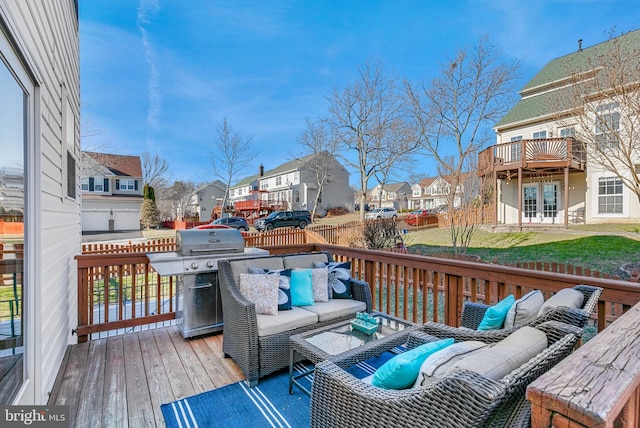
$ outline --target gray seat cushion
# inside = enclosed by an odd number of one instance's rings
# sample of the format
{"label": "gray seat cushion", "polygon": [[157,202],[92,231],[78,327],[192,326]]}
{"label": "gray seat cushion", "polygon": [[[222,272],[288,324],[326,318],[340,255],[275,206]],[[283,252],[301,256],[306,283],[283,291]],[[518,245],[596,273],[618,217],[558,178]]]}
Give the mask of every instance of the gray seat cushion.
{"label": "gray seat cushion", "polygon": [[299,268],[304,269],[313,267],[313,262],[326,262],[330,261],[328,257],[325,253],[318,253],[314,254],[306,254],[286,256],[284,258],[284,268],[290,269]]}
{"label": "gray seat cushion", "polygon": [[509,310],[505,319],[504,328],[509,328],[514,326],[523,324],[537,317],[538,313],[544,302],[544,297],[539,290],[533,290],[514,302],[514,303]]}
{"label": "gray seat cushion", "polygon": [[327,302],[317,302],[312,306],[302,306],[299,308],[313,313],[317,315],[319,322],[329,321],[350,315],[353,315],[357,312],[362,312],[366,311],[366,303],[360,301],[348,299],[332,299]]}
{"label": "gray seat cushion", "polygon": [[318,315],[312,312],[294,306],[291,310],[283,311],[279,311],[277,315],[268,315],[256,314],[257,319],[258,335],[261,337],[284,332],[318,323]]}
{"label": "gray seat cushion", "polygon": [[557,292],[542,305],[538,315],[542,315],[552,310],[557,307],[564,306],[574,308],[581,308],[583,305],[584,295],[580,292],[572,288],[566,288]]}
{"label": "gray seat cushion", "polygon": [[464,369],[475,372],[487,378],[494,380],[499,380],[528,361],[546,348],[548,344],[547,337],[544,332],[531,327],[526,326],[517,330],[506,338],[489,348],[486,348],[458,362],[450,367],[447,373],[451,373],[456,370]]}
{"label": "gray seat cushion", "polygon": [[282,257],[265,257],[263,258],[231,260],[230,259],[229,263],[234,279],[236,285],[239,285],[240,277],[240,273],[249,273],[249,267],[269,270],[274,269],[283,269],[284,267]]}

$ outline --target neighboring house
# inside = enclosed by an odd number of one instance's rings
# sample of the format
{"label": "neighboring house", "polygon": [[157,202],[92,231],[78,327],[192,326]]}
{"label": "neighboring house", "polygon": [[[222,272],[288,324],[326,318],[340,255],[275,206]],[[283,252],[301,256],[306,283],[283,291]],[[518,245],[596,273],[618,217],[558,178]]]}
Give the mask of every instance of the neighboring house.
{"label": "neighboring house", "polygon": [[[551,61],[520,90],[521,99],[494,128],[497,134],[497,144],[480,153],[478,159],[478,173],[498,191],[492,193],[496,207],[496,223],[509,224],[555,224],[625,222],[640,220],[640,207],[637,197],[623,185],[615,175],[588,159],[582,142],[574,137],[582,133],[600,133],[598,129],[579,129],[577,125],[571,125],[571,115],[559,120],[562,112],[557,101],[572,87],[571,70],[579,69],[582,78],[596,79],[607,70],[607,65],[594,67],[591,61],[609,41],[584,49],[580,46],[576,52]],[[602,114],[602,120],[615,127],[622,122],[620,108],[610,114]],[[640,48],[640,30],[622,36],[627,44]],[[593,101],[603,106],[616,106],[605,96],[599,94]],[[640,152],[636,161],[640,165]]]}
{"label": "neighboring house", "polygon": [[[283,209],[288,210],[313,210],[318,186],[312,170],[309,165],[314,156],[313,154],[284,163],[273,169],[264,173],[261,165],[259,175],[250,177],[231,187],[230,194],[236,210],[253,214],[263,210]],[[319,213],[331,207],[344,207],[350,209],[353,205],[353,191],[349,184],[349,172],[331,155],[329,177],[324,186],[318,202]]]}
{"label": "neighboring house", "polygon": [[214,181],[202,186],[196,190],[192,198],[191,208],[192,212],[197,213],[200,221],[202,222],[214,219],[214,208],[219,207],[221,204],[226,191],[226,185],[219,180]]}
{"label": "neighboring house", "polygon": [[[0,117],[0,176],[10,176],[10,181],[0,180],[0,196],[4,194],[7,186],[12,187],[12,209],[20,213],[24,222],[24,258],[20,263],[22,274],[18,276],[20,312],[16,312],[18,329],[7,337],[5,317],[0,338],[0,405],[45,405],[68,346],[77,342],[72,330],[77,327],[77,266],[75,258],[81,251],[80,145],[79,43],[77,0],[42,1],[2,0],[0,4]],[[0,197],[0,208],[5,204]]]}
{"label": "neighboring house", "polygon": [[[428,177],[423,179],[418,183],[414,184],[411,189],[410,205],[412,209],[430,209],[435,210],[448,205],[451,186],[449,176],[439,176],[437,177]],[[472,174],[463,172],[460,176],[460,182],[457,187],[453,202],[454,207],[461,207],[461,198],[465,189],[465,184]]]}
{"label": "neighboring house", "polygon": [[383,185],[379,184],[372,188],[369,192],[368,198],[370,206],[376,208],[387,207],[394,208],[398,210],[406,210],[408,207],[408,201],[412,191],[408,183],[404,182],[397,183],[387,183]]}
{"label": "neighboring house", "polygon": [[140,210],[143,200],[143,183],[141,163],[139,156],[128,156],[89,152],[82,152],[82,232],[140,230]]}

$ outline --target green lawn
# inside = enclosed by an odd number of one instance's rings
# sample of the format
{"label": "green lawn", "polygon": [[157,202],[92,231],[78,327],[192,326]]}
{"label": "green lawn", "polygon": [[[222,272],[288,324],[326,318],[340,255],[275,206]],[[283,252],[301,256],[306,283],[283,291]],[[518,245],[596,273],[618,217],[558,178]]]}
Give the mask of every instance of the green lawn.
{"label": "green lawn", "polygon": [[[634,229],[639,225],[608,225],[608,232],[603,225],[594,225],[588,230],[580,228],[539,232],[510,232],[492,233],[480,230],[475,233],[467,253],[480,256],[483,260],[505,264],[521,262],[551,262],[571,264],[603,272],[610,273],[627,262],[640,262],[640,237]],[[449,229],[439,228],[410,233],[406,240],[410,252],[425,255],[451,252]]]}

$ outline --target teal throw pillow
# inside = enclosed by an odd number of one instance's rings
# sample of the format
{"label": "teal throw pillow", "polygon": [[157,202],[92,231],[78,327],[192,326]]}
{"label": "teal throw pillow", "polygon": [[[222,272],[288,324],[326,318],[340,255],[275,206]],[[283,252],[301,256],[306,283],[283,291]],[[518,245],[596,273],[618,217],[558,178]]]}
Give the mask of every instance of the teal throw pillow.
{"label": "teal throw pillow", "polygon": [[488,308],[477,330],[494,330],[503,328],[504,323],[509,310],[516,300],[513,295],[510,295],[495,305]]}
{"label": "teal throw pillow", "polygon": [[314,301],[312,281],[312,269],[296,269],[291,271],[290,288],[292,306],[305,306],[314,305]]}
{"label": "teal throw pillow", "polygon": [[454,338],[448,338],[424,344],[406,352],[400,354],[392,358],[375,371],[371,385],[386,389],[404,389],[413,386],[418,376],[421,365],[428,357],[438,351],[447,347],[454,343]]}

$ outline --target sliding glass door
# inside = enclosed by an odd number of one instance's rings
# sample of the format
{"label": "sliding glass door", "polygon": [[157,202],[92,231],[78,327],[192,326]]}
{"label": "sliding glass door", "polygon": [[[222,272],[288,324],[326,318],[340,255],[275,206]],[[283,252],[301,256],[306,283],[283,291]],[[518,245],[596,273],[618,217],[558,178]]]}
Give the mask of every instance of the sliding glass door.
{"label": "sliding glass door", "polygon": [[24,258],[25,253],[24,238],[25,208],[25,152],[27,145],[27,130],[28,96],[14,72],[16,65],[15,57],[5,56],[12,53],[4,49],[9,45],[0,30],[0,88],[0,404],[11,404],[18,391],[25,381],[24,336],[25,319]]}

